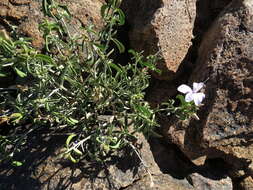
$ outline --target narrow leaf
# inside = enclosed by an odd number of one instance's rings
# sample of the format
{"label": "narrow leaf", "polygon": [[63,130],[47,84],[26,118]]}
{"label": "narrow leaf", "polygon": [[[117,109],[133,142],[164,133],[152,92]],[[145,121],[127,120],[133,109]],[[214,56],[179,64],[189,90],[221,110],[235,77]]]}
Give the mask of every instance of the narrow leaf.
{"label": "narrow leaf", "polygon": [[0,73],[0,77],[6,77],[7,75],[3,73]]}
{"label": "narrow leaf", "polygon": [[53,63],[53,59],[49,56],[41,54],[38,54],[34,57],[42,61],[44,61],[48,63]]}
{"label": "narrow leaf", "polygon": [[125,51],[125,47],[124,46],[121,42],[114,38],[110,39],[115,43],[117,47],[121,54],[122,53]]}
{"label": "narrow leaf", "polygon": [[81,155],[83,154],[81,151],[76,148],[73,149],[73,150],[76,154]]}
{"label": "narrow leaf", "polygon": [[117,143],[118,144],[112,145],[110,145],[110,148],[114,149],[118,149],[120,147],[121,141],[120,139]]}
{"label": "narrow leaf", "polygon": [[67,158],[71,160],[73,163],[77,163],[78,161],[74,158],[70,155],[72,154],[68,154]]}
{"label": "narrow leaf", "polygon": [[119,25],[124,25],[125,23],[125,16],[122,10],[118,8],[114,11],[116,11],[117,14],[118,12],[119,18],[117,19],[119,23]]}
{"label": "narrow leaf", "polygon": [[23,165],[23,163],[18,161],[13,161],[12,164],[13,166],[17,166],[18,167]]}
{"label": "narrow leaf", "polygon": [[68,137],[66,141],[66,146],[69,147],[70,142],[76,135],[77,134],[72,134],[69,136]]}
{"label": "narrow leaf", "polygon": [[27,75],[27,74],[15,67],[16,68],[14,68],[17,74],[22,78],[26,77]]}
{"label": "narrow leaf", "polygon": [[105,18],[105,13],[108,7],[109,6],[105,4],[105,6],[104,4],[101,8],[101,12],[100,10],[102,18]]}
{"label": "narrow leaf", "polygon": [[113,63],[109,63],[109,66],[116,70],[117,72],[122,73],[122,69],[117,65]]}

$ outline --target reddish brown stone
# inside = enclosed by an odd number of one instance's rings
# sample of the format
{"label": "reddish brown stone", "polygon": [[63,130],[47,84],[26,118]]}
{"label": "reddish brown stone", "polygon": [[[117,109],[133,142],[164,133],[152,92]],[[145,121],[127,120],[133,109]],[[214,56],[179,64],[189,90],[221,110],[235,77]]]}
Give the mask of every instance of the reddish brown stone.
{"label": "reddish brown stone", "polygon": [[[44,41],[38,27],[45,19],[50,19],[47,17],[45,17],[42,11],[42,1],[32,0],[21,0],[23,1],[15,0],[2,0],[0,3],[0,15],[3,22],[7,24],[18,25],[17,31],[21,34],[32,38],[32,43],[34,47],[38,48],[42,48]],[[67,6],[71,13],[74,19],[69,24],[69,29],[72,34],[80,33],[80,27],[89,24],[89,23],[94,24],[97,29],[101,28],[103,24],[102,19],[100,15],[100,9],[104,2],[104,0],[97,0],[93,1],[89,0],[58,0],[58,2]],[[6,25],[1,26],[6,28]]]}
{"label": "reddish brown stone", "polygon": [[158,1],[148,0],[124,0],[122,6],[124,11],[126,12],[127,20],[130,25],[130,31],[129,35],[131,47],[139,51],[144,51],[145,55],[153,54],[158,52],[159,50],[162,56],[162,60],[157,63],[157,67],[163,71],[162,75],[154,75],[160,79],[173,79],[181,63],[185,57],[191,44],[193,30],[196,13],[196,0],[188,0],[184,1],[176,0],[169,1],[163,0]]}
{"label": "reddish brown stone", "polygon": [[253,2],[248,0],[234,0],[219,16],[213,24],[203,38],[199,51],[197,66],[191,78],[190,83],[204,81],[207,79],[205,91],[206,97],[204,103],[198,114],[200,121],[191,120],[188,124],[176,121],[168,125],[165,131],[172,142],[176,143],[187,156],[192,160],[194,160],[202,156],[207,156],[207,158],[222,158],[231,165],[231,170],[244,170],[246,174],[253,175],[253,170],[250,164],[253,162],[253,143],[252,139],[253,129],[253,97],[251,89],[253,89],[253,34],[252,30],[253,20]]}

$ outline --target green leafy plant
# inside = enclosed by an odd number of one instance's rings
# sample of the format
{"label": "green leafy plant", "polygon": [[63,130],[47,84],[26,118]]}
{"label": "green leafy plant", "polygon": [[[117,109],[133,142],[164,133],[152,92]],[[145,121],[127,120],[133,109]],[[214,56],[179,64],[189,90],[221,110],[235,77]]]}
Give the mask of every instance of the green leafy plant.
{"label": "green leafy plant", "polygon": [[181,120],[185,120],[189,119],[193,117],[198,120],[200,120],[199,119],[196,113],[198,110],[199,109],[198,106],[195,105],[194,102],[187,102],[185,101],[185,97],[182,95],[177,95],[176,97],[179,101],[180,102],[178,106],[175,106],[175,100],[169,100],[168,102],[162,103],[159,109],[159,112],[164,112],[168,115],[174,115]]}
{"label": "green leafy plant", "polygon": [[[133,145],[136,140],[136,133],[141,132],[147,137],[154,133],[154,128],[158,126],[155,117],[155,113],[165,110],[170,113],[174,113],[182,119],[187,118],[197,110],[192,103],[187,102],[180,96],[181,105],[175,108],[173,100],[166,104],[166,109],[151,109],[149,105],[144,99],[144,90],[149,86],[149,70],[158,71],[154,65],[158,59],[156,55],[145,57],[140,53],[130,50],[129,52],[132,56],[132,62],[124,66],[117,63],[111,58],[112,53],[117,50],[110,45],[114,43],[120,53],[125,51],[125,47],[117,38],[116,27],[124,24],[125,20],[124,13],[119,9],[120,1],[116,0],[110,0],[100,9],[105,24],[102,30],[98,31],[91,25],[82,28],[82,32],[77,35],[70,34],[69,29],[72,17],[66,6],[57,3],[52,0],[43,0],[43,11],[51,20],[46,20],[39,25],[45,41],[45,48],[41,52],[32,47],[30,39],[16,36],[15,31],[11,37],[0,35],[0,76],[4,77],[15,73],[17,77],[16,83],[12,87],[1,89],[0,100],[0,123],[8,123],[14,125],[18,128],[22,128],[21,132],[13,132],[7,135],[0,135],[0,160],[12,159],[14,154],[18,152],[27,139],[28,135],[39,128],[46,127],[57,133],[66,134],[66,141],[63,156],[74,162],[86,157],[100,161],[113,152],[117,151],[126,146],[134,147]],[[11,163],[17,167],[23,164],[15,160]],[[28,128],[22,127],[28,124],[32,125]]]}
{"label": "green leafy plant", "polygon": [[[2,117],[6,119],[13,124],[20,125],[30,122],[37,126],[50,126],[55,130],[71,133],[67,138],[65,148],[64,156],[75,162],[87,156],[98,160],[114,151],[122,148],[135,140],[135,132],[142,132],[148,137],[156,125],[155,114],[144,100],[144,90],[148,87],[149,81],[148,69],[154,69],[155,56],[150,56],[146,58],[132,50],[128,51],[133,55],[132,63],[125,66],[115,63],[111,58],[111,54],[116,50],[109,45],[113,42],[121,53],[126,49],[116,38],[116,32],[114,28],[119,25],[123,25],[125,20],[123,12],[119,8],[119,2],[115,0],[110,1],[102,7],[101,12],[105,22],[103,30],[97,32],[92,25],[83,28],[83,33],[77,36],[73,36],[69,33],[68,24],[71,19],[71,15],[66,7],[49,0],[43,0],[43,7],[45,14],[53,19],[49,21],[45,20],[39,27],[43,34],[45,41],[45,50],[42,54],[31,46],[30,39],[23,38],[11,39],[0,38],[1,63],[0,70],[3,76],[8,75],[6,71],[15,72],[18,77],[18,86],[15,87],[16,95],[14,96],[9,93],[5,94],[4,99],[1,103]],[[7,141],[0,144],[4,147],[0,151],[7,153],[10,158],[22,143],[17,140],[9,150],[4,148]],[[11,134],[7,138],[21,139],[36,128],[30,130],[21,135]]]}

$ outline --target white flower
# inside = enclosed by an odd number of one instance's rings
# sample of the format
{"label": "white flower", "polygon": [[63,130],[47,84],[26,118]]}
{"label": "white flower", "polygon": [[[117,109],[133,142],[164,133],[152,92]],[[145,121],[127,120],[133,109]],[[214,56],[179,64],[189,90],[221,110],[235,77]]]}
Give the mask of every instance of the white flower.
{"label": "white flower", "polygon": [[195,83],[194,81],[193,85],[193,89],[192,89],[187,85],[183,84],[178,87],[177,90],[182,93],[185,94],[186,94],[185,99],[186,102],[189,102],[194,101],[194,102],[196,106],[200,105],[204,98],[205,98],[205,94],[200,92],[198,92],[202,87],[203,89],[204,84],[203,82],[199,83]]}

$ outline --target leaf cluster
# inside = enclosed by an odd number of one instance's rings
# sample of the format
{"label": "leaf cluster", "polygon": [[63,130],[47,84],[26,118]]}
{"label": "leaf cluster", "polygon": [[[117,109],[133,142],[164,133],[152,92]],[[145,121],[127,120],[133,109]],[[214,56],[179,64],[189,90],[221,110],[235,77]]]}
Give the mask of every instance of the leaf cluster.
{"label": "leaf cluster", "polygon": [[[42,127],[46,126],[56,131],[69,134],[66,141],[64,156],[75,162],[85,157],[100,160],[104,157],[136,140],[135,132],[143,132],[147,137],[157,125],[154,112],[144,100],[144,90],[149,86],[149,78],[148,69],[156,70],[154,64],[156,60],[156,56],[143,57],[141,53],[130,50],[129,52],[132,56],[132,63],[123,66],[113,60],[110,55],[116,50],[109,45],[114,42],[120,53],[125,51],[123,44],[116,38],[117,32],[114,28],[119,25],[124,25],[125,15],[119,8],[119,1],[113,0],[103,6],[101,12],[105,22],[105,26],[101,31],[97,31],[93,25],[83,27],[81,34],[74,36],[69,33],[69,26],[72,16],[66,6],[58,4],[52,0],[43,0],[43,11],[51,20],[46,20],[39,26],[45,41],[45,49],[41,52],[32,47],[29,39],[14,36],[8,39],[0,36],[0,72],[2,77],[15,73],[17,77],[15,87],[3,89],[0,105],[1,113],[0,117],[17,126],[22,126],[30,123],[34,126]],[[12,157],[19,149],[29,133],[37,129],[37,127],[30,127],[29,131],[24,127],[22,134],[13,133],[6,136],[1,136],[0,146],[1,160]],[[16,93],[9,93],[12,89]],[[7,144],[12,144],[9,149]]]}

